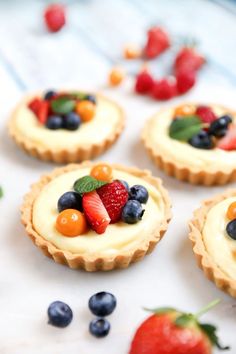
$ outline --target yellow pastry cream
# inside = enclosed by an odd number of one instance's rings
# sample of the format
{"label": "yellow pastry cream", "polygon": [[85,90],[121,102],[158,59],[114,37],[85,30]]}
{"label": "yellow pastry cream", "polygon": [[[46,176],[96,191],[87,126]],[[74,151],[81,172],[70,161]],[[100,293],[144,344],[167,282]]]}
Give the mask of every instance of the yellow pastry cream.
{"label": "yellow pastry cream", "polygon": [[[204,149],[196,148],[185,142],[171,138],[169,135],[169,129],[170,125],[173,120],[175,108],[171,107],[167,109],[164,109],[150,120],[145,127],[143,137],[148,141],[148,145],[152,147],[153,151],[164,157],[166,161],[174,161],[180,167],[192,167],[192,169],[201,170],[203,169],[208,172],[218,171],[219,167],[226,172],[232,170],[232,165],[236,165],[236,151],[226,151],[218,148],[208,149],[210,150]],[[225,109],[220,106],[215,105],[211,108],[217,116],[221,116],[227,113]],[[231,116],[234,120],[235,117]]]}
{"label": "yellow pastry cream", "polygon": [[236,280],[236,241],[229,237],[226,231],[226,227],[229,221],[226,215],[228,208],[232,202],[236,201],[236,197],[230,197],[218,203],[211,208],[207,214],[204,226],[202,232],[203,240],[207,251],[211,257],[216,263],[219,268],[228,276],[234,280]]}
{"label": "yellow pastry cream", "polygon": [[80,125],[79,129],[72,131],[63,129],[51,130],[39,122],[34,113],[27,107],[27,103],[30,99],[27,101],[23,101],[17,109],[15,117],[15,128],[20,135],[29,141],[42,147],[55,150],[67,150],[69,146],[78,147],[88,147],[93,144],[99,144],[107,138],[114,132],[114,128],[119,124],[121,112],[118,106],[104,97],[97,95],[96,113],[93,119]]}
{"label": "yellow pastry cream", "polygon": [[141,221],[136,224],[129,225],[121,221],[117,223],[108,225],[105,233],[99,235],[90,229],[87,233],[72,238],[64,236],[57,231],[55,227],[55,222],[58,214],[57,205],[58,200],[62,194],[72,189],[75,181],[79,178],[90,174],[90,168],[80,168],[80,169],[67,172],[55,178],[45,186],[36,199],[33,208],[33,225],[35,230],[45,239],[60,249],[69,251],[75,253],[95,255],[98,251],[100,255],[114,255],[121,250],[127,252],[142,243],[147,239],[147,235],[153,235],[157,227],[164,218],[165,207],[162,195],[155,187],[143,179],[126,172],[121,171],[117,169],[113,169],[113,178],[127,181],[130,186],[140,184],[147,188],[149,194],[149,198],[147,202],[143,207],[145,211]]}

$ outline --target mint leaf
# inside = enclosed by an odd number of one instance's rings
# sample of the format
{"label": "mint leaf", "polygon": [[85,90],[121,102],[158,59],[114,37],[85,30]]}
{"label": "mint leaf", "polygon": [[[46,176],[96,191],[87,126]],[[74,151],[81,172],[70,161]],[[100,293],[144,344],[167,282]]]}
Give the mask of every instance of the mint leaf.
{"label": "mint leaf", "polygon": [[87,193],[97,189],[106,184],[108,183],[106,182],[100,181],[90,176],[85,176],[81,178],[80,178],[75,182],[73,187],[76,192],[82,195],[85,193]]}
{"label": "mint leaf", "polygon": [[4,194],[3,191],[2,187],[0,185],[0,198],[2,198]]}
{"label": "mint leaf", "polygon": [[195,135],[200,131],[202,127],[202,123],[200,119],[196,116],[186,116],[188,117],[173,120],[169,128],[169,136],[174,139],[182,141],[187,141]]}
{"label": "mint leaf", "polygon": [[169,307],[162,307],[160,308],[156,308],[152,309],[144,308],[145,311],[151,312],[157,314],[162,314],[170,312],[175,312],[176,310],[176,309]]}
{"label": "mint leaf", "polygon": [[213,345],[215,345],[218,349],[223,350],[228,350],[231,348],[228,346],[224,346],[226,347],[221,346],[219,342],[219,339],[216,333],[217,329],[216,327],[210,324],[199,324],[200,327],[202,331],[206,334]]}
{"label": "mint leaf", "polygon": [[72,112],[75,106],[75,101],[72,99],[68,97],[59,97],[51,102],[51,107],[54,113],[62,114],[66,114]]}

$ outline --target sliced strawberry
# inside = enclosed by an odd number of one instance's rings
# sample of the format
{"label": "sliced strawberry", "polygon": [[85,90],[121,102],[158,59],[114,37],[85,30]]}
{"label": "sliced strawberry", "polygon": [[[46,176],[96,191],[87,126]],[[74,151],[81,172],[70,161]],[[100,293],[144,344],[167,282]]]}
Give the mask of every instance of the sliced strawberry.
{"label": "sliced strawberry", "polygon": [[219,148],[223,150],[231,151],[232,150],[236,150],[236,125],[231,125],[228,130],[226,135],[223,138],[218,141],[217,146]]}
{"label": "sliced strawberry", "polygon": [[146,57],[150,59],[156,57],[166,50],[170,45],[170,40],[168,35],[162,28],[158,27],[152,27],[148,32],[148,37],[146,45],[144,49],[144,53]]}
{"label": "sliced strawberry", "polygon": [[45,124],[47,120],[49,112],[49,102],[44,100],[42,102],[41,100],[40,106],[36,115],[37,115],[38,119],[41,124]]}
{"label": "sliced strawberry", "polygon": [[128,193],[124,185],[119,181],[113,181],[113,182],[105,185],[99,188],[97,191],[108,213],[112,223],[118,222],[121,218],[122,210],[128,199]]}
{"label": "sliced strawberry", "polygon": [[83,195],[82,202],[84,213],[88,222],[93,230],[97,233],[100,234],[104,233],[111,220],[106,209],[105,208],[97,192],[96,191],[92,191]]}
{"label": "sliced strawberry", "polygon": [[40,105],[42,101],[41,99],[36,97],[37,98],[33,98],[28,104],[28,107],[31,111],[37,115],[38,111],[40,107]]}

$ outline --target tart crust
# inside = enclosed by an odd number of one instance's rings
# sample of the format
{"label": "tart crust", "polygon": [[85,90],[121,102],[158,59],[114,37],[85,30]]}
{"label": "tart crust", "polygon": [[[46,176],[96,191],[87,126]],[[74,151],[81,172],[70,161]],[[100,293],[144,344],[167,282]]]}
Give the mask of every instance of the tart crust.
{"label": "tart crust", "polygon": [[47,240],[35,230],[32,219],[34,202],[46,184],[58,176],[70,171],[85,167],[92,167],[95,163],[88,161],[86,161],[80,164],[70,164],[64,167],[55,169],[52,173],[42,176],[38,182],[32,185],[30,192],[26,195],[25,195],[23,204],[21,208],[21,220],[28,234],[37,247],[39,247],[46,256],[53,258],[55,262],[69,266],[70,268],[79,269],[83,269],[90,272],[95,271],[106,271],[121,268],[126,268],[132,263],[139,261],[147,254],[151,253],[156,245],[164,235],[166,231],[172,215],[171,212],[171,205],[168,193],[164,188],[160,179],[152,176],[150,172],[146,170],[142,170],[132,167],[125,167],[117,164],[113,164],[112,167],[144,179],[156,188],[160,192],[164,202],[164,217],[162,221],[157,227],[154,233],[150,235],[136,248],[131,251],[124,251],[115,256],[100,257],[99,253],[92,256],[72,253],[58,248],[53,244]]}
{"label": "tart crust", "polygon": [[224,291],[230,295],[236,298],[236,281],[229,277],[216,263],[208,253],[203,240],[202,232],[208,212],[212,207],[220,202],[225,199],[236,195],[236,189],[232,189],[225,192],[210,199],[204,201],[199,209],[195,210],[193,218],[189,223],[189,228],[190,230],[189,237],[192,243],[193,251],[195,255],[197,262],[198,266],[203,270],[206,277],[215,283],[218,288]]}
{"label": "tart crust", "polygon": [[[15,126],[15,122],[18,112],[19,108],[22,103],[22,101],[17,105],[10,118],[8,126],[9,133],[18,146],[31,156],[38,158],[44,161],[50,161],[58,163],[73,163],[95,158],[105,152],[108,148],[114,144],[121,134],[124,128],[125,124],[125,115],[123,110],[117,103],[106,97],[100,94],[96,94],[97,97],[103,98],[110,102],[117,107],[120,113],[120,118],[118,122],[114,127],[113,132],[105,139],[100,143],[95,143],[91,142],[90,146],[84,147],[68,147],[67,149],[55,150],[40,146],[28,139],[21,135],[17,130]],[[25,97],[23,101],[27,102],[32,95]]]}
{"label": "tart crust", "polygon": [[[208,186],[215,185],[223,185],[232,182],[236,180],[236,166],[232,166],[232,170],[227,173],[224,169],[219,167],[218,171],[209,172],[203,169],[192,168],[188,166],[181,166],[176,160],[174,161],[170,159],[162,153],[161,148],[158,149],[158,150],[153,147],[148,136],[149,126],[150,122],[154,119],[156,115],[148,120],[145,125],[143,130],[141,139],[149,155],[155,164],[161,169],[168,175],[176,178],[182,181],[188,182],[195,185],[199,185],[199,184]],[[223,106],[224,105],[216,105],[235,116],[236,112]],[[183,104],[197,105],[196,103],[188,102]],[[159,114],[166,109],[159,110]],[[214,104],[209,104],[210,106],[214,106]]]}

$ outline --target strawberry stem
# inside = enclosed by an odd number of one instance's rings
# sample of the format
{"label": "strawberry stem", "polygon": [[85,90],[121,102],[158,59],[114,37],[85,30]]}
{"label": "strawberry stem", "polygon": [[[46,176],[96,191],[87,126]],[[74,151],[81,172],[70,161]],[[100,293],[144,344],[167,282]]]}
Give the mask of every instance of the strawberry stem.
{"label": "strawberry stem", "polygon": [[197,319],[207,312],[214,307],[219,304],[221,300],[220,299],[216,299],[212,301],[209,304],[204,307],[199,311],[195,314],[195,318],[197,318]]}

